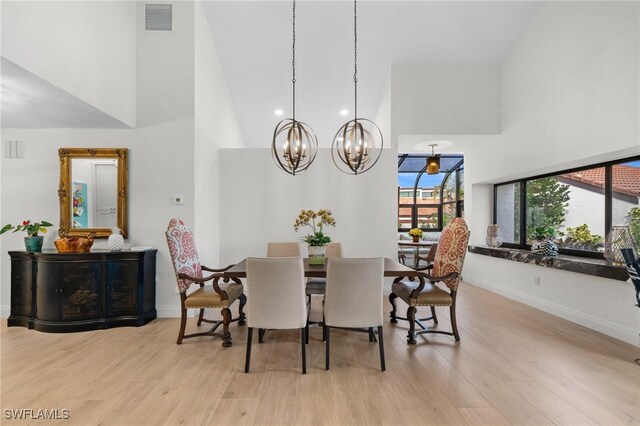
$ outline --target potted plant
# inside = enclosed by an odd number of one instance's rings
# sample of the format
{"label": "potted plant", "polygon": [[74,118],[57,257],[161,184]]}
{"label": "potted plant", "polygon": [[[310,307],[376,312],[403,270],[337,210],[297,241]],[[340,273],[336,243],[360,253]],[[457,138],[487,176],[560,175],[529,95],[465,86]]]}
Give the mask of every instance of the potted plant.
{"label": "potted plant", "polygon": [[423,236],[423,232],[421,229],[417,228],[412,228],[408,233],[412,238],[414,243],[415,242],[419,242],[420,238]]}
{"label": "potted plant", "polygon": [[558,249],[553,240],[557,233],[555,228],[548,226],[543,226],[541,227],[535,227],[531,233],[532,238],[534,239],[531,249],[532,253],[535,254],[547,256],[558,256]]}
{"label": "potted plant", "polygon": [[323,230],[324,226],[335,226],[335,220],[332,216],[332,212],[327,209],[322,209],[317,212],[303,209],[300,213],[294,224],[294,229],[296,232],[302,227],[309,227],[312,232],[301,239],[309,244],[309,264],[324,264],[324,251],[325,245],[331,241],[329,236],[325,235]]}
{"label": "potted plant", "polygon": [[27,237],[24,237],[25,245],[26,250],[30,252],[41,252],[44,237],[39,235],[39,232],[46,233],[47,231],[46,227],[50,227],[54,225],[46,221],[42,221],[33,223],[29,220],[25,220],[21,225],[14,226],[10,224],[4,226],[0,231],[0,235],[13,229],[13,232],[23,231],[27,233]]}

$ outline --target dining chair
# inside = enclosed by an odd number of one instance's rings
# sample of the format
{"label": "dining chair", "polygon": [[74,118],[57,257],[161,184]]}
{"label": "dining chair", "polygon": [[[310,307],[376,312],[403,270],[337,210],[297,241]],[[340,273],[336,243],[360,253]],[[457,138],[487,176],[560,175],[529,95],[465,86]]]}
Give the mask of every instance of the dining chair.
{"label": "dining chair", "polygon": [[246,262],[247,267],[246,290],[249,301],[247,307],[247,318],[248,326],[245,374],[250,371],[250,363],[253,329],[300,329],[302,362],[302,372],[306,374],[305,336],[306,332],[307,310],[305,294],[305,282],[303,261],[301,257],[277,258],[255,258],[249,257]]}
{"label": "dining chair", "polygon": [[[181,308],[181,321],[177,344],[181,344],[183,339],[201,336],[210,335],[223,338],[223,347],[228,347],[232,345],[229,329],[230,322],[238,321],[239,325],[245,325],[245,316],[243,309],[246,302],[242,284],[238,278],[227,284],[219,285],[220,273],[230,269],[233,265],[220,269],[211,268],[201,265],[192,232],[179,218],[172,218],[165,234],[176,277],[177,285],[180,296]],[[187,313],[190,308],[199,309],[197,325],[201,326],[202,322],[214,324],[209,331],[185,335]],[[221,308],[222,321],[209,320],[204,318],[204,308]],[[229,307],[239,298],[239,316],[233,319]],[[199,284],[199,288],[192,292],[187,293],[193,283]],[[214,331],[222,324],[223,332],[218,334]],[[213,273],[206,277],[202,276],[204,271]],[[212,281],[212,286],[205,285],[208,281]]]}
{"label": "dining chair", "polygon": [[[390,316],[392,323],[397,323],[398,319],[409,321],[408,344],[416,344],[416,335],[426,333],[434,333],[452,335],[456,341],[460,340],[456,319],[456,301],[462,270],[470,233],[463,218],[454,218],[444,229],[440,236],[433,264],[416,270],[429,270],[429,273],[425,273],[423,282],[404,281],[402,276],[394,280],[389,298],[392,308]],[[434,320],[434,324],[438,324],[435,307],[447,305],[450,309],[450,316],[452,332],[428,329],[420,321]],[[396,300],[399,296],[408,306],[406,318],[397,316]],[[430,306],[432,317],[416,319],[417,306]],[[445,284],[446,290],[436,285],[439,281]],[[414,331],[416,323],[422,330],[418,332]]]}
{"label": "dining chair", "polygon": [[327,265],[327,279],[324,306],[326,365],[326,370],[330,370],[330,328],[341,328],[369,332],[369,342],[374,341],[374,328],[377,329],[380,357],[381,370],[385,371],[384,345],[383,338],[383,308],[382,303],[384,280],[384,258],[333,258]]}
{"label": "dining chair", "polygon": [[267,257],[302,257],[302,252],[301,243],[297,242],[269,242],[267,249]]}

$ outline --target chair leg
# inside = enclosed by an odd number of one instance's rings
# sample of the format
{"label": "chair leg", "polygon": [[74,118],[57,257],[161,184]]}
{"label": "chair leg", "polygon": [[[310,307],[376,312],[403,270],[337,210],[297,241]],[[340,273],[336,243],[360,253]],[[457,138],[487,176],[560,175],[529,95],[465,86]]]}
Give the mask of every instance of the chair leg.
{"label": "chair leg", "polygon": [[460,342],[460,338],[459,333],[457,328],[457,324],[455,310],[455,304],[450,307],[450,313],[451,323],[455,340]]}
{"label": "chair leg", "polygon": [[181,311],[181,321],[179,333],[177,340],[177,344],[179,345],[182,343],[185,332],[187,316],[187,310],[188,309],[184,308]]}
{"label": "chair leg", "polygon": [[306,338],[307,340],[306,331],[306,327],[302,327],[300,330],[301,334],[301,344],[302,366],[302,373],[306,375]]}
{"label": "chair leg", "polygon": [[327,338],[327,329],[324,316],[324,312],[323,315],[322,325],[323,329],[323,342],[325,342]]}
{"label": "chair leg", "polygon": [[308,299],[307,306],[307,317],[305,329],[305,336],[306,334],[305,343],[308,344],[309,342],[309,318],[311,306],[311,294],[306,295]]}
{"label": "chair leg", "polygon": [[199,316],[198,318],[197,325],[198,327],[201,326],[203,318],[204,318],[204,308],[201,308],[199,312]]}
{"label": "chair leg", "polygon": [[229,326],[232,318],[230,310],[228,308],[224,308],[221,313],[223,318],[223,340],[222,347],[230,347],[232,344],[231,334],[229,330]]}
{"label": "chair leg", "polygon": [[371,328],[370,326],[368,330],[369,338],[369,343],[373,342],[374,340],[374,334],[372,326]]}
{"label": "chair leg", "polygon": [[389,302],[390,302],[392,306],[392,310],[390,314],[391,322],[392,323],[398,323],[396,315],[397,309],[396,300],[398,296],[393,293],[390,293],[389,298]]}
{"label": "chair leg", "polygon": [[383,335],[383,328],[382,326],[378,326],[378,336],[380,355],[381,371],[385,371],[386,369],[384,352]]}
{"label": "chair leg", "polygon": [[246,352],[245,369],[245,373],[249,373],[250,365],[251,349],[252,341],[253,329],[252,327],[248,327],[247,336],[247,347]]}
{"label": "chair leg", "polygon": [[327,371],[330,369],[330,327],[325,326],[326,332],[326,336],[325,347],[326,351],[325,356],[325,367]]}
{"label": "chair leg", "polygon": [[431,306],[431,311],[434,323],[437,324],[438,324],[438,321],[435,308],[434,306]]}
{"label": "chair leg", "polygon": [[264,341],[265,329],[261,328],[259,328],[258,331],[259,342],[261,345]]}
{"label": "chair leg", "polygon": [[246,295],[242,294],[239,298],[239,316],[238,325],[245,325],[246,323],[246,315],[244,312],[244,306],[246,305],[246,301],[247,301]]}
{"label": "chair leg", "polygon": [[416,336],[415,331],[415,317],[417,309],[415,307],[409,306],[408,310],[407,311],[407,319],[409,322],[409,331],[407,337],[408,344],[415,344],[417,343],[415,337]]}

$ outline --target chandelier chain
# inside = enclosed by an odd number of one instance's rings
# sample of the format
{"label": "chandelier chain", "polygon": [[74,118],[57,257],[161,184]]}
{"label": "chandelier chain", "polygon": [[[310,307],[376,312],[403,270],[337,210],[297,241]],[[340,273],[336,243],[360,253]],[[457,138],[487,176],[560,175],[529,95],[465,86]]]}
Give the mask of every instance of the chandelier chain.
{"label": "chandelier chain", "polygon": [[293,0],[292,11],[292,84],[293,88],[292,93],[292,103],[293,115],[292,117],[295,121],[295,85],[296,81],[295,62],[295,55],[296,33],[295,29],[296,9],[296,2],[297,1]]}
{"label": "chandelier chain", "polygon": [[357,118],[357,84],[358,80],[357,75],[357,20],[357,0],[354,0],[354,74],[353,78],[354,82],[354,118],[358,119]]}

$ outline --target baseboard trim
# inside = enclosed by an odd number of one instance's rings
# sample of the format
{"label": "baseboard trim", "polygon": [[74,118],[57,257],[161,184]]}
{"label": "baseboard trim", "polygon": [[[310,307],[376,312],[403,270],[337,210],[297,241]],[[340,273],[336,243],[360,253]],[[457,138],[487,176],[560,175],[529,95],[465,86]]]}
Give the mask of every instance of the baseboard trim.
{"label": "baseboard trim", "polygon": [[180,318],[181,314],[180,310],[180,306],[170,305],[160,305],[156,306],[157,316],[159,318]]}
{"label": "baseboard trim", "polygon": [[10,306],[8,305],[0,305],[0,318],[1,318],[5,319],[9,317],[10,313]]}
{"label": "baseboard trim", "polygon": [[469,274],[464,274],[464,282],[479,287],[525,304],[599,332],[611,337],[624,341],[633,345],[638,345],[638,331],[627,327],[623,327],[619,325],[585,313],[509,288]]}

